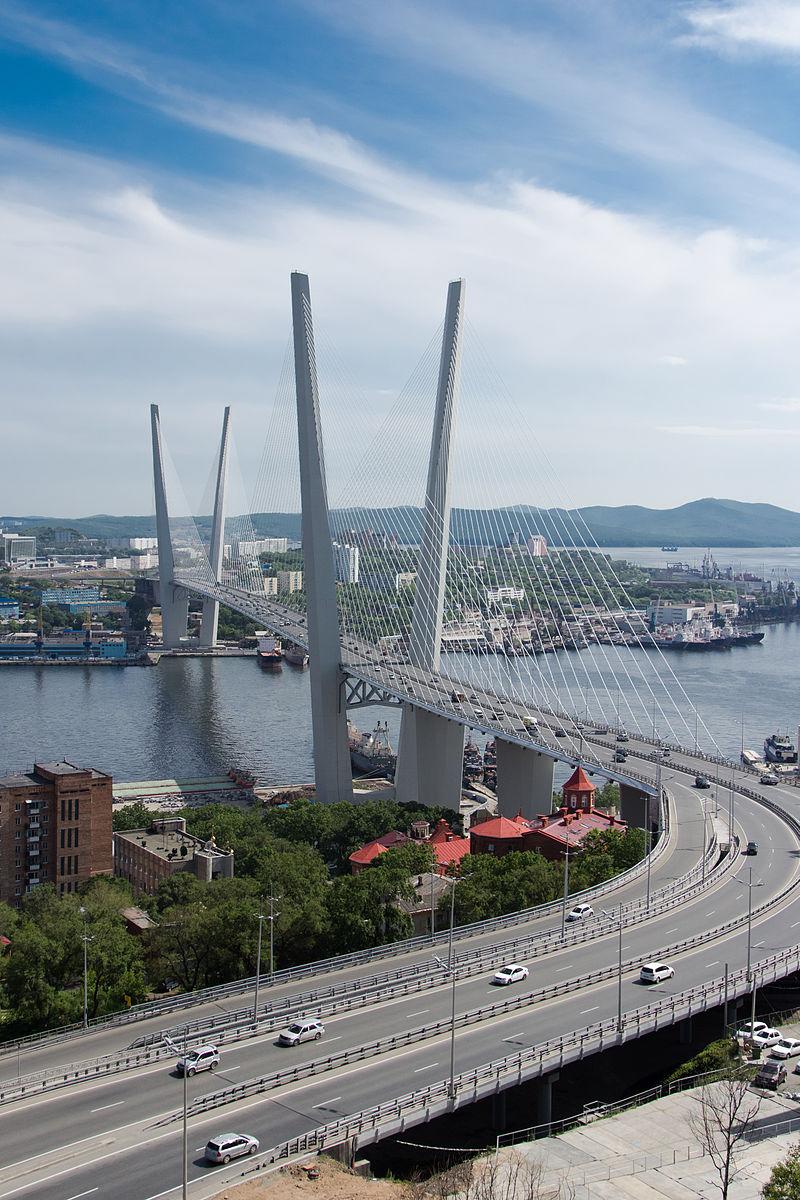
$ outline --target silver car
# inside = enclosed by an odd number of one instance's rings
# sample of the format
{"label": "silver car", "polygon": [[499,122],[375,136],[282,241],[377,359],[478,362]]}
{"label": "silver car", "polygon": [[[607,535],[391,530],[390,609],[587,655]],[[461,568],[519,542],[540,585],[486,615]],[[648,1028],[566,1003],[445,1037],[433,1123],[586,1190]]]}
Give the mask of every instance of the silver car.
{"label": "silver car", "polygon": [[304,1020],[293,1023],[279,1034],[278,1042],[283,1045],[292,1046],[308,1040],[320,1040],[325,1028],[319,1020]]}
{"label": "silver car", "polygon": [[252,1136],[233,1133],[223,1133],[212,1138],[207,1144],[205,1150],[205,1157],[207,1161],[217,1164],[227,1164],[234,1158],[254,1154],[259,1148],[259,1140]]}

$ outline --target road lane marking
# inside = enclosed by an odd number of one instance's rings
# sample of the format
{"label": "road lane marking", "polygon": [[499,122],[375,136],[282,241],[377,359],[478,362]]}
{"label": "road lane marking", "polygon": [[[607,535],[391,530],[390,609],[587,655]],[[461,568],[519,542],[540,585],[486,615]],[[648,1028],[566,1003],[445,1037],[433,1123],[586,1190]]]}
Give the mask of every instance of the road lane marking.
{"label": "road lane marking", "polygon": [[707,964],[706,963],[707,967],[711,967],[717,965],[719,965],[720,960],[715,960],[711,962]]}
{"label": "road lane marking", "polygon": [[556,973],[559,973],[571,969],[571,964],[556,969]]}
{"label": "road lane marking", "polygon": [[585,1015],[591,1012],[598,1010],[600,1006],[598,1005],[587,1009],[580,1012],[579,1015]]}
{"label": "road lane marking", "polygon": [[431,1010],[426,1009],[425,1010],[421,1010],[408,1014],[408,1017],[413,1017],[426,1014]]}
{"label": "road lane marking", "polygon": [[68,1200],[81,1200],[82,1197],[88,1196],[98,1191],[100,1187],[96,1187],[80,1193],[68,1198]]}
{"label": "road lane marking", "polygon": [[439,1065],[437,1061],[433,1063],[416,1069],[415,1068],[414,1073],[420,1073],[420,1072],[435,1068]]}
{"label": "road lane marking", "polygon": [[121,1100],[116,1102],[112,1103],[90,1110],[90,1113],[95,1113],[103,1111],[122,1105],[127,1102],[125,1100]]}
{"label": "road lane marking", "polygon": [[315,1109],[318,1108],[322,1108],[335,1102],[342,1099],[341,1095],[329,1099],[325,1101],[317,1103],[311,1107]]}
{"label": "road lane marking", "polygon": [[716,910],[711,910],[705,915],[709,916],[714,915],[716,912]]}

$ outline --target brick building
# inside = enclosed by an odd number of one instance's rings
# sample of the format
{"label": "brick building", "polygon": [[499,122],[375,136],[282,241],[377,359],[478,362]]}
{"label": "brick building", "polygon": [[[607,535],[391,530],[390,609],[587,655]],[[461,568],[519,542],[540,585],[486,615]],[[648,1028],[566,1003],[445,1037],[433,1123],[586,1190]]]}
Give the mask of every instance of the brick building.
{"label": "brick building", "polygon": [[147,829],[113,833],[113,851],[114,873],[128,880],[139,892],[154,894],[162,880],[180,871],[190,871],[205,883],[217,878],[232,878],[234,874],[234,851],[219,849],[212,836],[208,841],[186,832],[186,820],[178,817],[156,818]]}
{"label": "brick building", "polygon": [[35,763],[32,771],[0,778],[0,900],[13,905],[42,883],[53,883],[60,894],[74,892],[79,882],[112,871],[112,777],[91,768],[84,768],[64,761],[52,763]]}

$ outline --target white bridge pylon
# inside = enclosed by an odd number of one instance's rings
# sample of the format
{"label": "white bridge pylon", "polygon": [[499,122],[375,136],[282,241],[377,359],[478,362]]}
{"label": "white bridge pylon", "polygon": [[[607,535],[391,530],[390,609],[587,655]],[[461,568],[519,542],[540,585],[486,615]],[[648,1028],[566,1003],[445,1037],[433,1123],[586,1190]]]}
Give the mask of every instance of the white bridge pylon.
{"label": "white bridge pylon", "polygon": [[[464,734],[467,728],[483,730],[496,741],[499,810],[506,815],[547,813],[551,807],[554,763],[583,763],[589,770],[616,781],[641,798],[655,788],[623,765],[600,763],[584,738],[588,722],[588,688],[582,722],[562,707],[557,674],[576,667],[566,653],[528,660],[526,688],[509,684],[501,673],[516,661],[496,651],[477,660],[477,669],[459,666],[451,656],[442,668],[442,639],[467,639],[479,614],[467,612],[468,585],[452,581],[467,559],[462,544],[448,577],[452,523],[452,456],[459,411],[466,288],[462,279],[448,286],[424,498],[418,530],[397,528],[401,539],[418,548],[411,557],[417,570],[409,626],[388,642],[405,640],[406,656],[388,650],[370,617],[384,601],[370,586],[356,588],[355,609],[338,612],[337,563],[332,542],[309,279],[297,271],[291,277],[294,402],[297,424],[305,614],[264,591],[257,562],[240,562],[238,575],[224,560],[231,410],[225,411],[216,469],[210,548],[184,557],[172,539],[158,407],[151,409],[160,591],[165,648],[178,648],[186,637],[188,593],[203,598],[199,646],[214,646],[220,602],[309,651],[315,781],[318,800],[328,802],[353,797],[347,726],[347,706],[383,703],[402,707],[396,782],[397,798],[458,809],[461,800]],[[555,597],[540,589],[541,627],[531,618],[531,638],[549,623],[552,630],[588,606],[572,602],[563,584]],[[472,534],[471,546],[498,547],[497,530],[482,526]],[[664,710],[651,688],[653,731]],[[580,567],[576,576],[589,590],[594,566]],[[619,680],[611,671],[619,724]],[[568,556],[587,548],[564,540]],[[549,583],[534,562],[535,584]],[[616,641],[613,651],[631,681]]]}

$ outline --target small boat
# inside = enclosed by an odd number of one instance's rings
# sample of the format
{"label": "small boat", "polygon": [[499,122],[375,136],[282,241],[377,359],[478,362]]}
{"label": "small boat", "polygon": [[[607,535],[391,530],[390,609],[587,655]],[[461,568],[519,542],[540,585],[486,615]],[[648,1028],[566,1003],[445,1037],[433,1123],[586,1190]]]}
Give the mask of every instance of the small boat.
{"label": "small boat", "polygon": [[282,663],[283,653],[280,641],[272,635],[258,634],[257,657],[260,666],[267,670],[282,670]]}
{"label": "small boat", "polygon": [[661,547],[661,552],[675,553],[679,550],[677,545],[665,545]]}
{"label": "small boat", "polygon": [[797,763],[798,759],[797,749],[788,736],[778,733],[774,733],[766,738],[764,745],[765,758],[768,763],[785,764],[792,764]]}

